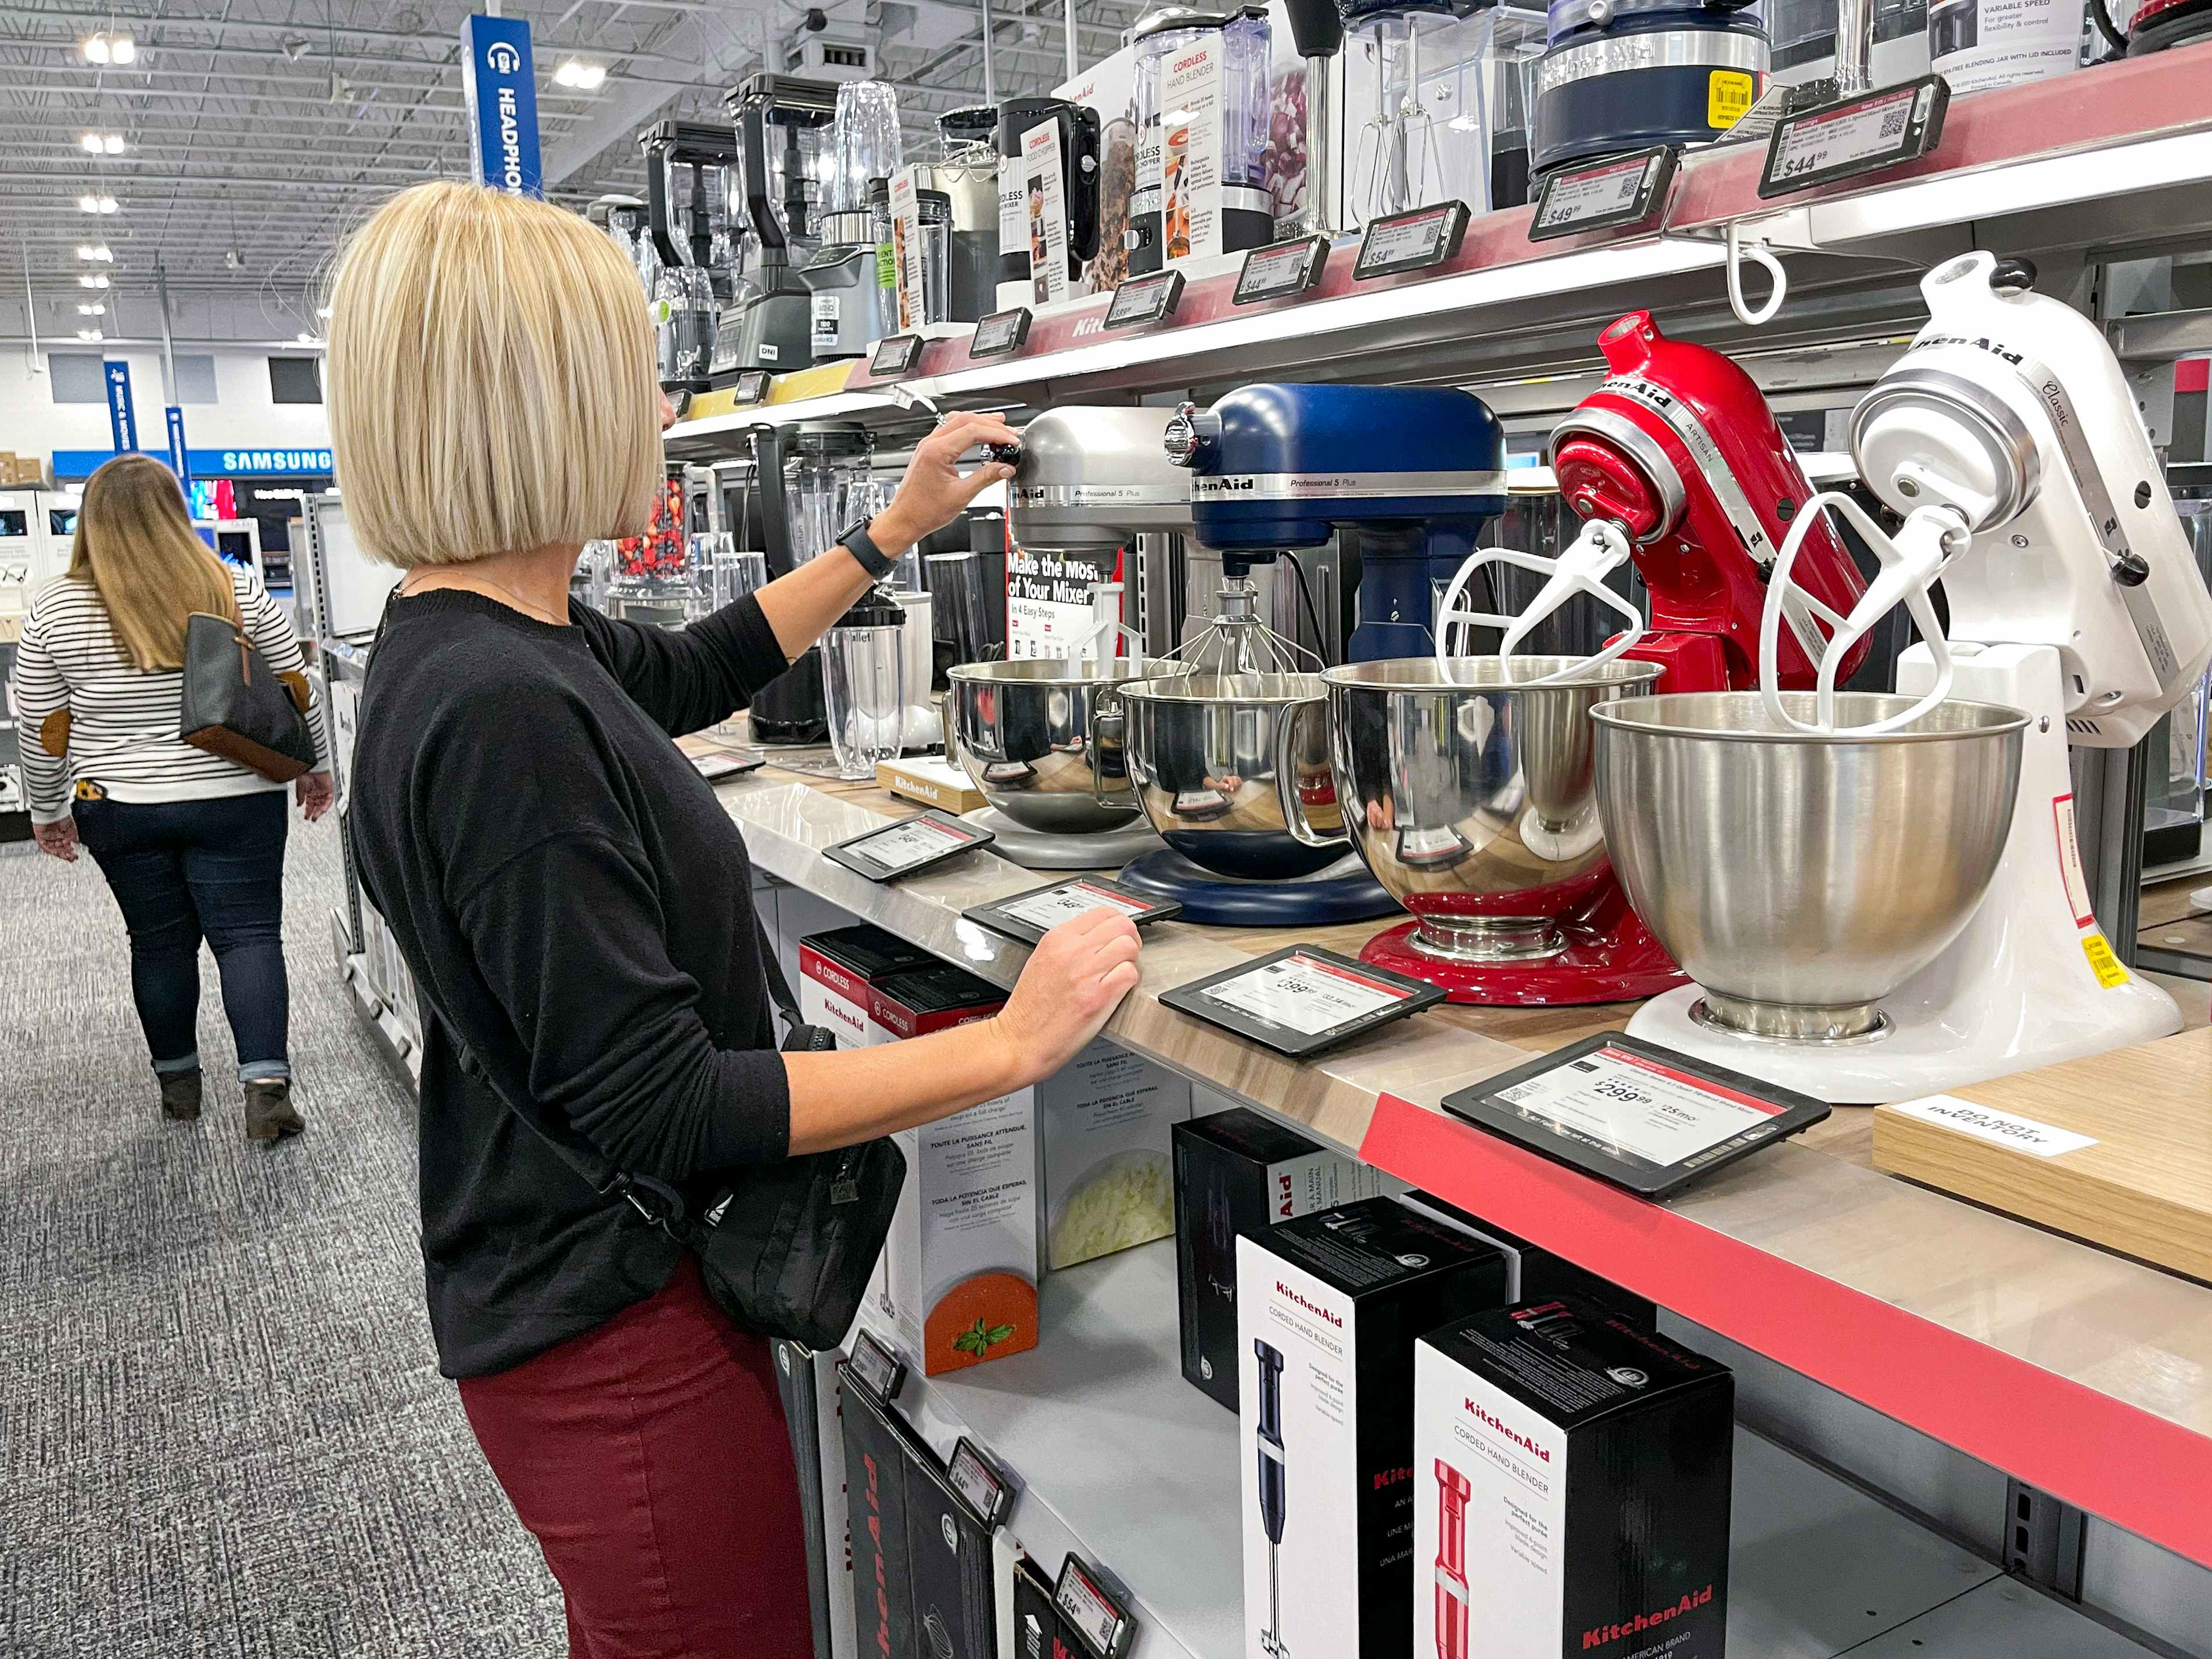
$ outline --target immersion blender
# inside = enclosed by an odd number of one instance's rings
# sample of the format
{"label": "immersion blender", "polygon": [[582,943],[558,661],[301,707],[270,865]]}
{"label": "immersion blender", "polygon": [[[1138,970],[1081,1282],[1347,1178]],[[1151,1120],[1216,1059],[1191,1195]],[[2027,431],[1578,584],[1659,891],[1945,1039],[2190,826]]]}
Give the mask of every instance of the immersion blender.
{"label": "immersion blender", "polygon": [[1471,1495],[1471,1486],[1462,1473],[1440,1458],[1434,1464],[1439,1498],[1438,1551],[1436,1565],[1435,1610],[1437,1659],[1466,1659],[1468,1651],[1469,1593],[1466,1575],[1465,1536],[1466,1503]]}
{"label": "immersion blender", "polygon": [[1281,1375],[1285,1363],[1283,1354],[1264,1340],[1255,1340],[1254,1346],[1258,1364],[1259,1395],[1257,1465],[1261,1518],[1269,1545],[1270,1613],[1267,1627],[1261,1638],[1264,1652],[1279,1659],[1289,1651],[1280,1635],[1279,1556],[1286,1516],[1286,1485],[1281,1422]]}

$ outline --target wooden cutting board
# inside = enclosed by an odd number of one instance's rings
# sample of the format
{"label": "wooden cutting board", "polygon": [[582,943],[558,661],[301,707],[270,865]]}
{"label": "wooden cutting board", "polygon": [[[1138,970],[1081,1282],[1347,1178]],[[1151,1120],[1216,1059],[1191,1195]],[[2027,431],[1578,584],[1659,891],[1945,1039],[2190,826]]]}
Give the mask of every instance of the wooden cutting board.
{"label": "wooden cutting board", "polygon": [[[1963,1088],[1932,1101],[1879,1107],[1874,1115],[1873,1158],[1880,1169],[2200,1279],[2212,1280],[2212,1027],[2143,1045]],[[2006,1115],[1994,1119],[1972,1107]]]}

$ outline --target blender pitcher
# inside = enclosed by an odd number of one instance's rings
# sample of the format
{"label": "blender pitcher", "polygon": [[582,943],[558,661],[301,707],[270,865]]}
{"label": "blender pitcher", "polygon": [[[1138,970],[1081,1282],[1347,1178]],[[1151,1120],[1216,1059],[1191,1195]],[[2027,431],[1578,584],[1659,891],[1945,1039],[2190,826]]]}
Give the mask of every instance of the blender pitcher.
{"label": "blender pitcher", "polygon": [[863,596],[825,635],[822,647],[823,685],[830,739],[840,778],[854,781],[872,778],[877,763],[899,755],[906,710],[905,613],[896,597],[878,586]]}

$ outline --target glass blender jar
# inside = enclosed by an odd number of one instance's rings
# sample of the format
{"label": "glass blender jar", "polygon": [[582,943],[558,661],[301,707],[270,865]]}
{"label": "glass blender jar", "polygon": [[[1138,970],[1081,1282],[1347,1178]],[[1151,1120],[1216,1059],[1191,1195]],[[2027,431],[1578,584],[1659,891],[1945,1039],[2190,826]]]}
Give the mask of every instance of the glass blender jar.
{"label": "glass blender jar", "polygon": [[[1265,6],[1249,4],[1223,9],[1170,4],[1147,14],[1132,29],[1136,52],[1132,99],[1137,125],[1135,177],[1125,240],[1129,274],[1140,276],[1195,252],[1235,252],[1266,245],[1273,237],[1273,202],[1266,180],[1269,131],[1271,31]],[[1219,187],[1218,203],[1208,194],[1208,180]]]}
{"label": "glass blender jar", "polygon": [[907,711],[906,611],[889,591],[878,586],[867,592],[825,635],[821,648],[829,737],[840,778],[851,781],[873,778],[877,763],[899,756]]}

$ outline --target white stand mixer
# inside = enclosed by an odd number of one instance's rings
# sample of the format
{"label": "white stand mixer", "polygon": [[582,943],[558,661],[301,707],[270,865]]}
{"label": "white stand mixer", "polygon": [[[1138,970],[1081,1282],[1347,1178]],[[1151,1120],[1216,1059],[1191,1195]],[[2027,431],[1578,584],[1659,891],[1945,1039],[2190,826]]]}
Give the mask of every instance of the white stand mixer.
{"label": "white stand mixer", "polygon": [[[2058,301],[2030,292],[1984,252],[1940,265],[1922,283],[1932,319],[1855,411],[1853,448],[1863,478],[1908,522],[1894,544],[1874,532],[1885,567],[1915,571],[1918,593],[1939,574],[1951,609],[1948,647],[1916,644],[1899,661],[1899,692],[2010,706],[2030,715],[2011,828],[1996,873],[1966,927],[1937,958],[1879,1002],[1884,1030],[1841,1040],[1765,1036],[1719,1025],[1703,1014],[1696,985],[1655,999],[1630,1022],[1630,1032],[1837,1103],[1903,1099],[2170,1035],[2181,1024],[2173,1000],[2123,967],[2094,917],[2076,839],[2068,746],[2128,748],[2193,688],[2212,658],[2212,606],[2124,379],[2099,327]],[[1762,669],[1771,710],[1786,720],[1772,694],[1774,631],[1807,511],[1778,561],[1769,594]],[[1880,580],[1829,648],[1832,662],[1901,594]]]}

